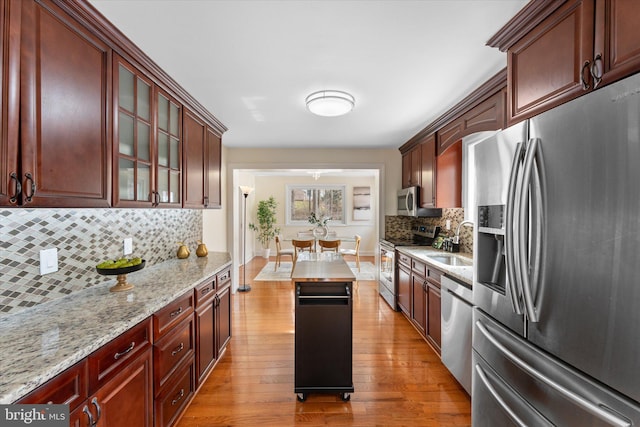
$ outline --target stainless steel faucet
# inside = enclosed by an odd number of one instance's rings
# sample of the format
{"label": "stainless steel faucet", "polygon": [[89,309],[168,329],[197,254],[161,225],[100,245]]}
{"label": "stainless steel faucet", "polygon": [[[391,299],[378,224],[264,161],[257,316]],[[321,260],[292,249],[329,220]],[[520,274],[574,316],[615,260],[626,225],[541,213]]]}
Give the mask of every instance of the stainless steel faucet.
{"label": "stainless steel faucet", "polygon": [[465,224],[468,224],[473,225],[473,221],[469,220],[463,220],[458,226],[456,230],[455,237],[454,235],[453,242],[454,244],[458,244],[460,243],[459,239],[459,235],[461,227]]}

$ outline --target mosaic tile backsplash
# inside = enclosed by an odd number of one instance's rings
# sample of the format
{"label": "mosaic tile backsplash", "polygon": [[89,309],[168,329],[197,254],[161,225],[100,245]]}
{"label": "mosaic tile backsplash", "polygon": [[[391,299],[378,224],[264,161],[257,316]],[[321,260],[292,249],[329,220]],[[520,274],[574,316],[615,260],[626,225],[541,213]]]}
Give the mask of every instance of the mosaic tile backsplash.
{"label": "mosaic tile backsplash", "polygon": [[[0,211],[0,316],[5,316],[104,282],[115,282],[115,277],[97,275],[95,265],[104,260],[121,258],[123,251],[123,239],[129,237],[133,239],[133,256],[139,256],[146,260],[148,266],[174,258],[178,247],[177,242],[184,241],[194,252],[198,241],[202,239],[202,211],[186,209],[9,209]],[[58,248],[58,272],[41,276],[39,272],[39,253],[41,249]]]}
{"label": "mosaic tile backsplash", "polygon": [[[464,209],[460,208],[442,209],[442,216],[438,218],[408,217],[406,216],[385,216],[385,235],[389,237],[398,238],[412,238],[413,227],[421,225],[436,225],[441,227],[441,234],[446,234],[446,220],[451,220],[451,230],[447,236],[453,236],[457,227],[464,219]],[[473,253],[473,227],[464,225],[460,232],[460,252]]]}

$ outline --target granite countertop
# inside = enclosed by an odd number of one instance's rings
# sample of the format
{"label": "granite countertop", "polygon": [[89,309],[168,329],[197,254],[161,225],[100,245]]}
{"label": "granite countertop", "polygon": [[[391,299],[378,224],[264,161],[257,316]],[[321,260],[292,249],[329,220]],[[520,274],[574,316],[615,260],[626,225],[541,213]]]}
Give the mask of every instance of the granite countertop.
{"label": "granite countertop", "polygon": [[130,291],[114,293],[108,289],[115,284],[116,278],[105,283],[0,319],[0,404],[12,403],[90,354],[94,351],[145,319],[177,298],[230,265],[232,260],[228,253],[210,251],[207,258],[198,258],[194,256],[183,260],[173,259],[129,274],[126,279],[136,286]]}
{"label": "granite countertop", "polygon": [[333,252],[315,253],[305,253],[298,254],[298,258],[291,276],[291,279],[296,282],[352,282],[357,279],[341,255]]}
{"label": "granite countertop", "polygon": [[[397,250],[410,256],[424,261],[431,266],[445,273],[449,276],[453,277],[473,286],[473,259],[472,254],[466,253],[453,253],[421,246],[398,246]],[[450,256],[464,260],[469,261],[469,265],[457,266],[446,264],[437,260],[437,256]]]}

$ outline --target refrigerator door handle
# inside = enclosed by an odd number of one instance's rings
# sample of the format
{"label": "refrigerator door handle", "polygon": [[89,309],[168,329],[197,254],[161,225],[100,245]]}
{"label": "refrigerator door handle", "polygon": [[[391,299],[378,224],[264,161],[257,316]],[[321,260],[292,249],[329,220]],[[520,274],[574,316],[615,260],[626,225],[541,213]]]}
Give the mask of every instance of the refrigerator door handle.
{"label": "refrigerator door handle", "polygon": [[[524,162],[522,185],[522,190],[520,194],[520,209],[518,213],[518,235],[519,245],[518,249],[521,262],[520,264],[522,284],[522,291],[528,320],[535,323],[539,321],[539,316],[536,308],[534,304],[531,282],[531,277],[533,274],[537,278],[536,266],[531,266],[531,260],[528,256],[527,231],[527,224],[530,218],[529,209],[526,209],[526,202],[531,192],[532,196],[531,201],[533,210],[540,208],[540,200],[535,200],[539,197],[540,187],[539,189],[536,173],[536,180],[532,185],[532,173],[540,139],[532,137],[529,142]],[[534,259],[537,265],[539,261],[540,242],[534,242]],[[535,215],[538,221],[541,221],[540,215]],[[536,227],[541,227],[540,222]],[[541,233],[535,233],[539,237]],[[530,273],[534,270],[534,274]]]}
{"label": "refrigerator door handle", "polygon": [[506,284],[513,310],[516,314],[521,315],[523,312],[520,301],[520,296],[515,258],[517,256],[514,244],[514,229],[513,231],[516,186],[518,178],[518,173],[520,166],[520,159],[522,155],[523,143],[519,142],[516,147],[511,167],[507,195],[506,217],[505,238],[505,253],[507,272],[507,279]]}
{"label": "refrigerator door handle", "polygon": [[521,427],[527,427],[527,424],[517,416],[517,415],[508,405],[491,384],[484,371],[480,365],[476,364],[475,367],[476,372],[483,384],[490,393],[494,399],[517,425]]}
{"label": "refrigerator door handle", "polygon": [[598,403],[594,403],[559,384],[535,369],[508,349],[494,337],[488,329],[484,326],[480,320],[477,320],[475,324],[477,328],[504,356],[521,369],[534,378],[544,383],[584,410],[613,426],[620,427],[631,427],[631,423],[627,420],[620,418],[611,412],[606,410],[606,406]]}

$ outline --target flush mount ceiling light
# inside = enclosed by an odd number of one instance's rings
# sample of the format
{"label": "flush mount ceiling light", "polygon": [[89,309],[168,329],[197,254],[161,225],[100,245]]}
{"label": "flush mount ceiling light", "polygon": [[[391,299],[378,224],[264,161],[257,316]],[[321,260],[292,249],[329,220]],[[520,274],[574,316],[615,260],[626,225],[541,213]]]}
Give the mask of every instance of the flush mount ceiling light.
{"label": "flush mount ceiling light", "polygon": [[355,98],[351,95],[345,92],[334,90],[322,90],[310,94],[305,100],[308,110],[315,114],[320,116],[333,117],[346,114],[352,110],[355,104]]}

